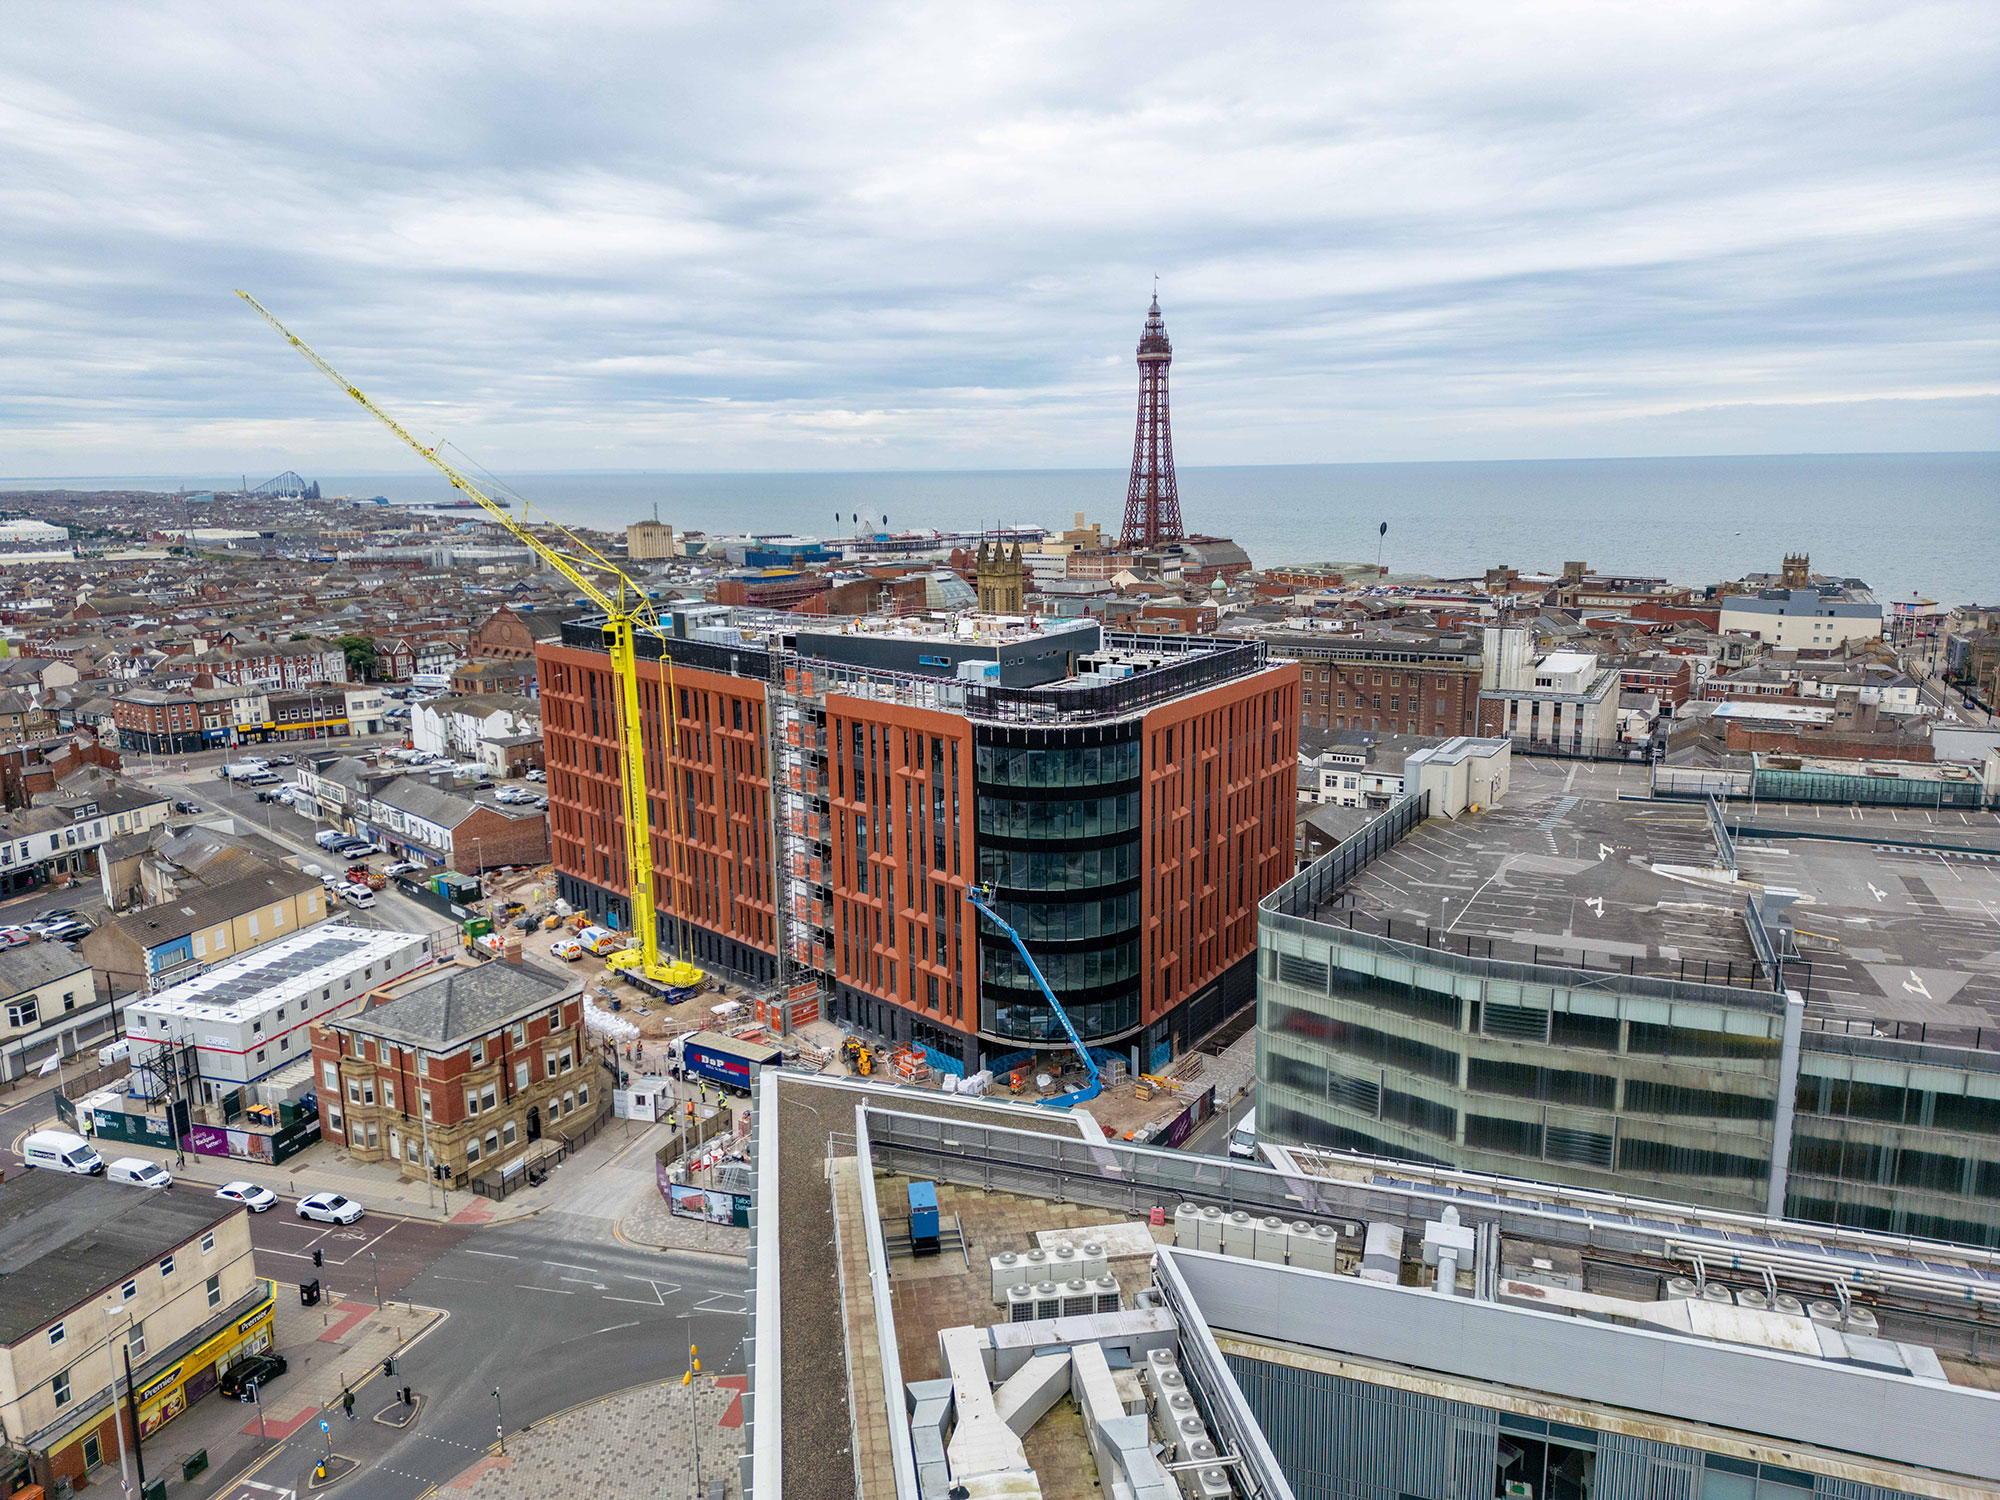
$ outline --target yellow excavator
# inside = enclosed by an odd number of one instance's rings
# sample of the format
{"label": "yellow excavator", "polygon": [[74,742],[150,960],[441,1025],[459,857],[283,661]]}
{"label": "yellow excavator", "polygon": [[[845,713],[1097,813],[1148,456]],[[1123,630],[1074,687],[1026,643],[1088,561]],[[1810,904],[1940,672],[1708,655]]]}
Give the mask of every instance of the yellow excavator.
{"label": "yellow excavator", "polygon": [[[332,382],[485,511],[487,515],[560,574],[605,614],[601,633],[620,696],[621,780],[625,859],[632,930],[639,944],[611,954],[605,966],[663,992],[686,991],[698,987],[706,977],[702,970],[686,961],[662,958],[658,942],[656,889],[635,641],[640,630],[668,640],[649,596],[627,574],[564,526],[553,525],[581,555],[569,556],[519,521],[463,473],[415,437],[244,290],[236,294]],[[665,680],[661,717],[667,738],[663,756],[671,765],[676,739],[671,658],[661,652]],[[680,847],[678,802],[669,797],[673,820],[671,847]],[[670,883],[669,916],[677,915]]]}

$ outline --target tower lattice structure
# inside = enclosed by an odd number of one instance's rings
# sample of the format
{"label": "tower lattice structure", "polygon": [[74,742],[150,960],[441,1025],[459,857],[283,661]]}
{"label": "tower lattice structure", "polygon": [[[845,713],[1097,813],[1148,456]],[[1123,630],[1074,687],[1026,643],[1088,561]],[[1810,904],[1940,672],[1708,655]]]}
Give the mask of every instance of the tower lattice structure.
{"label": "tower lattice structure", "polygon": [[1168,373],[1172,355],[1156,292],[1137,351],[1140,382],[1134,452],[1120,543],[1149,550],[1184,538],[1172,452]]}

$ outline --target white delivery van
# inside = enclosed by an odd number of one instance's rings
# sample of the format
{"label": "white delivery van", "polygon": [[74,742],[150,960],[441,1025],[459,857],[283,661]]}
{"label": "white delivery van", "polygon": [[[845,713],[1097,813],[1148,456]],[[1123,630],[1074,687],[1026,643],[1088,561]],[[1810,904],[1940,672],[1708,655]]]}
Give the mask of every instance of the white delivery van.
{"label": "white delivery van", "polygon": [[1228,1140],[1228,1153],[1230,1157],[1253,1160],[1257,1158],[1256,1114],[1254,1108],[1242,1118],[1230,1133]]}
{"label": "white delivery van", "polygon": [[111,1161],[107,1169],[107,1180],[152,1189],[163,1189],[171,1186],[173,1181],[170,1173],[159,1164],[139,1158],[122,1158]]}
{"label": "white delivery van", "polygon": [[63,1130],[42,1130],[29,1134],[23,1143],[22,1152],[25,1166],[79,1175],[95,1175],[106,1170],[103,1160],[84,1137]]}
{"label": "white delivery van", "polygon": [[131,1054],[131,1043],[129,1038],[120,1038],[99,1049],[97,1056],[100,1067],[107,1067],[119,1062],[129,1061]]}

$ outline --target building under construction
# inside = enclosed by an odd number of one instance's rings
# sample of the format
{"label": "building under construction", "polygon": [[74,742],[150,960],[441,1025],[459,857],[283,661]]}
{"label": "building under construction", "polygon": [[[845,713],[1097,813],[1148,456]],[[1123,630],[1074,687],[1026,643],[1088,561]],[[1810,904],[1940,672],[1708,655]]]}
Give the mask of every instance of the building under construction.
{"label": "building under construction", "polygon": [[[1094,621],[1032,621],[1001,613],[863,620],[807,629],[798,617],[700,607],[672,615],[670,635],[636,642],[662,948],[787,998],[775,1023],[786,1027],[825,1014],[885,1040],[927,1048],[940,1069],[970,1072],[1025,1051],[1064,1046],[1059,1024],[1004,934],[976,923],[966,889],[986,883],[1087,1042],[1146,1072],[1253,998],[1257,902],[1290,875],[1299,670],[1267,658],[1263,644],[1109,635]],[[554,862],[565,898],[601,920],[627,923],[616,694],[600,629],[578,620],[538,650]]]}

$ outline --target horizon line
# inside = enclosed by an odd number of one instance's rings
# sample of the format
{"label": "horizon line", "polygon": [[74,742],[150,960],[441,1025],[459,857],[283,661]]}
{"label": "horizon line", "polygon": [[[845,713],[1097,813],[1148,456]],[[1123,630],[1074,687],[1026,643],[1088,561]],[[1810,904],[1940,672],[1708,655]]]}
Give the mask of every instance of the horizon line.
{"label": "horizon line", "polygon": [[[1177,464],[1176,469],[1192,472],[1350,468],[1416,468],[1600,464],[1744,462],[1808,459],[1844,460],[1947,457],[2000,458],[2000,449],[1804,451],[1753,453],[1604,455],[1561,457],[1386,460],[1331,460],[1253,464]],[[677,469],[622,466],[618,467],[514,468],[498,471],[523,476],[576,475],[620,475],[690,477],[861,476],[874,475],[1113,474],[1127,472],[1124,466],[1085,466],[972,468],[918,467],[757,469],[753,468]],[[0,484],[51,483],[84,480],[109,481],[165,478],[164,472],[151,473],[0,475]],[[355,469],[345,471],[344,478],[403,477],[434,473],[419,465],[406,469]]]}

